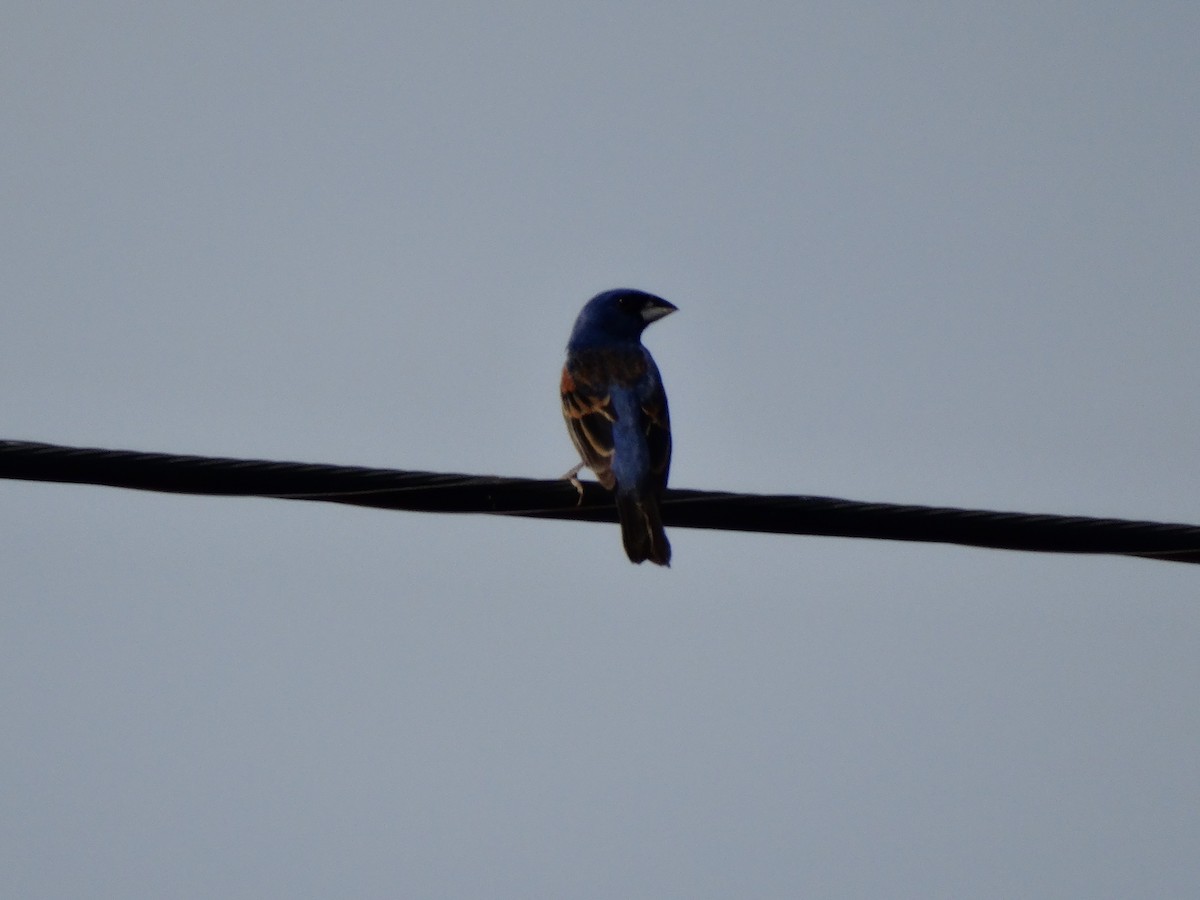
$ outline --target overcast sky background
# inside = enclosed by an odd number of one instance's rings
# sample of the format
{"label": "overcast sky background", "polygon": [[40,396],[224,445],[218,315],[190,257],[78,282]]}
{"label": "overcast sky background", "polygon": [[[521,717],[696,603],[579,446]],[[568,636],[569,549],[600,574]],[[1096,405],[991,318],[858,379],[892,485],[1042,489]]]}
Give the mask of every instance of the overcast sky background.
{"label": "overcast sky background", "polygon": [[[556,398],[563,346],[578,307],[599,289],[631,285],[668,297],[681,311],[646,332],[670,395],[676,443],[672,485],[1200,523],[1196,359],[1200,333],[1200,6],[1180,3],[964,4],[631,3],[37,3],[10,4],[0,19],[3,304],[0,308],[0,437],[90,446],[553,478],[575,462]],[[301,503],[156,495],[93,487],[0,482],[3,601],[0,605],[0,893],[8,897],[1180,897],[1200,894],[1200,568],[1144,560],[1051,556],[864,541],[672,530],[673,568],[629,565],[614,526],[392,513]]]}

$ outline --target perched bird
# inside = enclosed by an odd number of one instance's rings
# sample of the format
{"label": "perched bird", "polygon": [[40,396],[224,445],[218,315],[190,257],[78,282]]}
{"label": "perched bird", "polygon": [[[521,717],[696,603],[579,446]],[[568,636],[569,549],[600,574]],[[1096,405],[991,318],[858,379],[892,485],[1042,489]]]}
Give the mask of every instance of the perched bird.
{"label": "perched bird", "polygon": [[654,295],[631,289],[615,289],[596,295],[582,308],[570,336],[560,387],[563,413],[570,436],[583,461],[565,476],[578,486],[577,473],[586,465],[606,489],[615,490],[623,543],[629,559],[636,564],[647,560],[667,567],[672,552],[661,522],[660,499],[667,482],[671,452],[671,440],[667,400],[657,365],[639,339],[647,325],[676,311],[676,306]]}

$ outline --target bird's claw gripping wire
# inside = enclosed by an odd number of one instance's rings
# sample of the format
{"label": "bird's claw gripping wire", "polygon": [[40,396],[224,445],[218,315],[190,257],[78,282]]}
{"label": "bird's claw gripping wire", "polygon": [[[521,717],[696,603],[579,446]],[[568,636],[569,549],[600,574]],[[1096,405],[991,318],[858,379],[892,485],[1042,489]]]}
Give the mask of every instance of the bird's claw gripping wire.
{"label": "bird's claw gripping wire", "polygon": [[562,476],[562,480],[568,480],[574,486],[578,493],[577,506],[581,505],[584,498],[584,488],[582,482],[577,478],[578,474],[584,467],[584,463],[580,462]]}

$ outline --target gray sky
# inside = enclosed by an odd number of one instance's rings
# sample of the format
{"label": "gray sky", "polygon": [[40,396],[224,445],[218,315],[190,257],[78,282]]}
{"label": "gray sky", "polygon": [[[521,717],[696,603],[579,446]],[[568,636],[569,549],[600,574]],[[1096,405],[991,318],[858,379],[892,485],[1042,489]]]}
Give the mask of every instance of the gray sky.
{"label": "gray sky", "polygon": [[[1200,8],[1192,4],[813,5],[657,4],[153,4],[19,3],[2,15],[0,437],[150,450],[552,478],[575,462],[555,396],[564,343],[577,309],[595,291],[626,284],[667,296],[681,311],[646,333],[670,393],[676,442],[674,486],[1198,522],[1195,361],[1200,332]],[[1144,560],[1058,557],[878,542],[675,531],[671,571],[627,564],[614,526],[389,513],[310,504],[150,495],[100,488],[4,482],[0,892],[9,897],[1179,897],[1200,894],[1199,570]]]}

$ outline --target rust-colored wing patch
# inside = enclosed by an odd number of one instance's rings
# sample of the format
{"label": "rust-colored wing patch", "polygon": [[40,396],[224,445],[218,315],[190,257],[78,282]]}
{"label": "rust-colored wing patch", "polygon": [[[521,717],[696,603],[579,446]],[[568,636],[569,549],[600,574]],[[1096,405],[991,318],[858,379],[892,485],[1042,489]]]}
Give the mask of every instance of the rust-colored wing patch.
{"label": "rust-colored wing patch", "polygon": [[576,379],[568,367],[564,367],[560,387],[563,414],[571,437],[585,465],[593,471],[602,485],[610,491],[615,485],[615,479],[611,471],[611,462],[614,450],[612,424],[616,419],[609,394],[590,391],[587,386]]}

